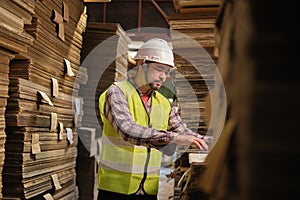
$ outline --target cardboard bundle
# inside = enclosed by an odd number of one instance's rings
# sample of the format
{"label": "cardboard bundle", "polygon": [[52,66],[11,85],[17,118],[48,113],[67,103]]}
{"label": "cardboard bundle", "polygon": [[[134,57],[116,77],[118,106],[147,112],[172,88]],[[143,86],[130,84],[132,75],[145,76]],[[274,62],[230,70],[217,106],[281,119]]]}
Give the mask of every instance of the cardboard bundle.
{"label": "cardboard bundle", "polygon": [[0,46],[5,49],[11,51],[15,53],[27,53],[27,46],[32,44],[32,37],[24,31],[25,24],[29,24],[32,20],[32,16],[34,13],[34,6],[35,0],[2,0],[0,3],[0,10],[1,14],[0,19]]}
{"label": "cardboard bundle", "polygon": [[[214,54],[215,42],[215,23],[217,15],[217,11],[202,12],[196,13],[183,13],[185,14],[179,13],[175,14],[168,17],[168,22],[170,26],[170,29],[175,30],[181,33],[186,35],[192,39],[198,42],[210,55],[214,59],[216,59]],[[186,40],[179,35],[173,35],[172,38],[173,44],[176,49],[176,46],[183,48],[190,48],[190,42]]]}
{"label": "cardboard bundle", "polygon": [[214,33],[217,10],[211,11],[204,11],[196,13],[179,13],[169,16],[168,19],[171,31],[172,42],[175,54],[175,64],[177,68],[177,72],[175,82],[180,112],[181,116],[191,129],[201,134],[206,134],[208,126],[209,116],[206,108],[208,107],[207,100],[209,100],[209,91],[214,85],[214,75],[216,67],[215,64],[217,58],[214,54],[215,42]]}
{"label": "cardboard bundle", "polygon": [[2,198],[3,197],[2,192],[3,185],[2,180],[2,173],[4,164],[5,156],[5,148],[6,136],[5,129],[6,125],[5,118],[5,114],[8,96],[9,80],[8,73],[9,75],[9,63],[11,58],[14,56],[10,53],[0,50],[0,101],[0,198]]}
{"label": "cardboard bundle", "polygon": [[81,53],[82,68],[84,68],[88,78],[82,85],[80,88],[79,94],[82,98],[82,113],[83,111],[82,121],[78,125],[78,133],[79,137],[77,162],[82,164],[77,165],[77,178],[78,186],[80,191],[79,198],[88,200],[97,199],[97,167],[99,156],[101,129],[101,123],[98,104],[99,95],[114,82],[124,80],[127,78],[127,65],[128,45],[131,41],[121,26],[116,23],[105,23],[89,22],[83,35],[84,39],[83,46]]}
{"label": "cardboard bundle", "polygon": [[77,163],[79,163],[76,168],[77,176],[78,187],[80,192],[79,195],[79,199],[86,200],[97,200],[98,179],[98,175],[97,170],[98,164],[97,159],[98,161],[99,155],[98,142],[96,138],[96,128],[80,127],[78,130],[79,139],[78,140],[78,146],[77,144],[78,150]]}
{"label": "cardboard bundle", "polygon": [[205,11],[215,11],[220,6],[221,2],[220,0],[174,0],[173,2],[175,10],[181,13],[197,13]]}
{"label": "cardboard bundle", "polygon": [[8,98],[9,82],[9,69],[10,61],[15,57],[17,53],[26,53],[28,45],[32,45],[32,37],[24,31],[25,24],[30,23],[34,13],[33,9],[34,5],[34,0],[4,0],[0,2],[0,10],[1,14],[0,19],[0,81],[0,198],[3,199],[2,189],[3,191],[3,178],[2,173],[4,165],[5,158],[5,154],[6,132],[5,133],[6,124],[5,115]]}
{"label": "cardboard bundle", "polygon": [[117,23],[105,23],[89,22],[83,36],[84,36],[84,40],[82,52],[82,61],[88,72],[88,83],[82,87],[80,95],[83,96],[84,106],[83,126],[88,127],[99,128],[99,121],[95,120],[95,116],[99,118],[98,99],[100,94],[114,82],[117,81],[126,80],[127,76],[128,54],[128,44],[130,43],[130,39],[126,34],[122,27]]}
{"label": "cardboard bundle", "polygon": [[[80,54],[82,46],[82,34],[85,29],[84,25],[87,17],[85,13],[84,7],[81,1],[36,1],[35,14],[31,24],[25,25],[25,31],[29,33],[34,37],[33,44],[28,49],[28,53],[23,56],[28,59],[17,60],[12,63],[11,68],[12,76],[22,78],[36,82],[47,87],[51,86],[51,78],[56,78],[60,87],[60,91],[65,93],[72,94],[74,81],[80,66]],[[58,23],[54,18],[61,18],[62,21]]]}
{"label": "cardboard bundle", "polygon": [[[87,15],[82,1],[76,0],[61,0],[55,1],[47,0],[39,1],[33,0],[23,1],[10,1],[16,4],[22,2],[22,6],[28,8],[21,17],[16,9],[15,15],[20,17],[26,21],[23,27],[19,26],[19,32],[30,38],[19,45],[23,48],[14,49],[16,56],[10,63],[10,78],[9,95],[6,114],[6,128],[7,132],[6,153],[6,159],[3,172],[3,193],[5,197],[9,197],[25,199],[35,198],[54,199],[77,199],[79,191],[76,185],[76,163],[78,138],[74,123],[74,98],[78,96],[79,85],[74,84],[80,68],[80,56],[82,45],[82,34],[85,30]],[[86,77],[82,71],[79,76],[82,83]]]}

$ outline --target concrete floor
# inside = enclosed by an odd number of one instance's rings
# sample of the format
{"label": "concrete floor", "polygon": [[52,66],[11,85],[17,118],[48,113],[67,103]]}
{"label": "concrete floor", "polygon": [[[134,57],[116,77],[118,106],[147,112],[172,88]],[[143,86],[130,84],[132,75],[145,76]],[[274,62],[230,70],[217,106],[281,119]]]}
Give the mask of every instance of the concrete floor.
{"label": "concrete floor", "polygon": [[162,169],[161,167],[160,178],[159,187],[158,196],[158,200],[173,200],[172,196],[174,195],[174,179],[169,179],[165,176],[170,173],[174,170],[170,167],[163,167]]}

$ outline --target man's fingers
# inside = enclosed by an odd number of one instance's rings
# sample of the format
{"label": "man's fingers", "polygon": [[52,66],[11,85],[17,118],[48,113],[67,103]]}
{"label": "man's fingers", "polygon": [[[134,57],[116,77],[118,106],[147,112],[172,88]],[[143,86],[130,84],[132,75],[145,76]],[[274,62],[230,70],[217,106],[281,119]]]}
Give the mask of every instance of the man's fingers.
{"label": "man's fingers", "polygon": [[205,142],[204,140],[197,138],[195,138],[194,142],[195,140],[195,143],[199,149],[204,150],[208,150],[208,146]]}
{"label": "man's fingers", "polygon": [[177,135],[175,139],[175,143],[179,145],[190,145],[192,144],[198,146],[196,147],[202,150],[208,150],[208,146],[204,140],[193,136],[187,135],[181,136],[183,135]]}

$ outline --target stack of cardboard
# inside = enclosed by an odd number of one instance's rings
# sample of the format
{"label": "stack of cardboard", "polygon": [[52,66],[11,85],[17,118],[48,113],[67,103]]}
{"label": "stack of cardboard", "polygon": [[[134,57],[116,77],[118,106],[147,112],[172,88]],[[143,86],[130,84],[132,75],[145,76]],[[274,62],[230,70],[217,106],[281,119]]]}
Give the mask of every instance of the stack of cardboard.
{"label": "stack of cardboard", "polygon": [[0,198],[2,198],[2,186],[3,188],[2,179],[2,174],[5,157],[5,143],[6,139],[5,126],[5,113],[7,102],[8,94],[9,80],[8,76],[9,72],[9,64],[10,60],[13,56],[13,55],[7,52],[1,50],[0,53],[0,87],[1,85],[0,94]]}
{"label": "stack of cardboard", "polygon": [[[184,13],[186,14],[179,13],[172,15],[168,17],[170,28],[188,36],[190,38],[196,41],[210,54],[211,58],[215,60],[217,59],[214,54],[215,44],[215,23],[217,15],[217,11],[202,12],[196,13]],[[178,46],[182,48],[189,48],[190,43],[179,35],[175,38],[176,35],[172,37],[173,45]]]}
{"label": "stack of cardboard", "polygon": [[215,10],[220,6],[221,0],[174,0],[173,3],[176,11],[178,11],[181,13],[187,13],[209,11]]}
{"label": "stack of cardboard", "polygon": [[[86,58],[87,55],[98,45],[105,45],[110,54],[104,54],[106,52],[99,52],[101,57],[101,59],[108,59],[111,52],[115,56],[115,60],[108,67],[107,65],[106,73],[110,75],[110,77],[107,77],[107,81],[111,83],[112,79],[116,81],[124,80],[126,78],[127,66],[127,55],[120,52],[128,52],[128,45],[130,42],[130,38],[126,34],[126,33],[123,29],[120,24],[116,23],[104,23],[90,22],[87,24],[87,28],[84,34],[84,47],[82,51],[82,59]],[[116,37],[116,40],[106,40],[112,37]],[[107,43],[101,43],[105,41]]]}
{"label": "stack of cardboard", "polygon": [[77,168],[77,180],[80,191],[79,198],[88,200],[97,199],[97,162],[99,158],[99,154],[101,130],[101,123],[98,104],[99,95],[114,82],[124,80],[127,78],[128,52],[128,46],[130,42],[130,38],[126,34],[120,24],[114,23],[105,23],[89,22],[83,35],[84,38],[83,47],[81,54],[82,67],[86,68],[88,76],[86,83],[80,87],[79,95],[82,97],[83,105],[83,113],[82,120],[78,127],[79,141],[77,162],[81,163]]}
{"label": "stack of cardboard", "polygon": [[215,41],[214,33],[217,10],[209,10],[196,13],[177,13],[168,17],[168,21],[170,26],[172,42],[175,55],[175,65],[178,67],[175,82],[180,111],[182,117],[191,129],[201,134],[206,134],[208,130],[209,116],[207,110],[209,99],[209,90],[214,86],[214,75],[216,67],[215,63],[218,58],[214,55]]}
{"label": "stack of cardboard", "polygon": [[4,0],[0,2],[0,10],[1,14],[0,19],[0,81],[0,145],[0,199],[2,199],[3,179],[2,173],[5,159],[5,153],[6,131],[5,132],[6,125],[5,114],[8,96],[9,84],[9,65],[11,60],[17,56],[17,53],[27,53],[27,46],[32,44],[32,37],[28,34],[24,32],[24,25],[30,23],[32,18],[32,14],[34,14],[33,7],[34,9],[34,1],[32,0],[27,1],[23,0]]}
{"label": "stack of cardboard", "polygon": [[78,142],[78,151],[77,162],[78,164],[76,169],[77,175],[77,180],[80,193],[79,194],[79,199],[86,200],[97,200],[98,180],[98,163],[97,161],[99,152],[97,148],[96,132],[96,128],[80,127],[78,130],[79,139]]}
{"label": "stack of cardboard", "polygon": [[0,46],[5,49],[11,51],[15,53],[23,53],[27,52],[27,46],[32,43],[32,37],[24,31],[25,24],[31,23],[32,17],[34,13],[34,5],[35,1],[33,0],[25,1],[27,0],[4,0],[0,2],[0,9],[1,13],[0,20]]}
{"label": "stack of cardboard", "polygon": [[[217,74],[217,67],[216,65],[218,58],[215,53],[215,25],[220,2],[212,0],[177,0],[179,13],[173,15],[168,18],[170,27],[172,30],[171,35],[175,53],[177,54],[175,58],[175,63],[178,68],[175,81],[181,114],[182,118],[186,121],[193,127],[198,125],[198,133],[205,135],[212,135],[218,137],[217,131],[213,130],[216,127],[210,125],[212,93],[218,83]],[[173,199],[191,199],[200,198],[207,199],[198,191],[197,181],[202,176],[203,172],[206,168],[206,164],[203,160],[195,162],[195,160],[186,165],[179,164],[181,169],[185,169],[185,173],[180,178],[182,184],[180,188],[175,188],[177,196]],[[199,154],[198,149],[194,152],[191,148],[190,151],[185,151],[189,160],[195,152],[199,159],[204,154]],[[195,117],[200,115],[199,120]]]}
{"label": "stack of cardboard", "polygon": [[130,42],[130,38],[126,34],[122,27],[117,23],[106,23],[88,22],[84,36],[84,40],[82,52],[82,60],[83,64],[87,69],[89,78],[88,83],[79,91],[83,91],[79,94],[83,96],[84,106],[84,111],[83,126],[96,128],[99,127],[99,121],[95,120],[95,116],[99,117],[98,100],[100,94],[114,82],[124,80],[127,78],[128,52],[128,46]]}
{"label": "stack of cardboard", "polygon": [[[16,57],[10,63],[10,76],[9,96],[6,111],[6,130],[7,134],[6,151],[6,158],[3,173],[3,180],[4,184],[3,191],[4,196],[25,199],[33,198],[58,199],[68,199],[72,200],[78,198],[78,189],[76,185],[76,174],[75,170],[77,153],[77,134],[74,124],[74,113],[73,100],[78,94],[79,85],[74,84],[80,65],[80,54],[82,46],[82,34],[85,30],[87,18],[83,2],[79,0],[61,0],[55,1],[47,0],[39,1],[31,0],[22,2],[22,6],[32,6],[22,32],[31,37],[31,44],[15,50]],[[14,10],[15,15],[19,16],[18,10]]]}

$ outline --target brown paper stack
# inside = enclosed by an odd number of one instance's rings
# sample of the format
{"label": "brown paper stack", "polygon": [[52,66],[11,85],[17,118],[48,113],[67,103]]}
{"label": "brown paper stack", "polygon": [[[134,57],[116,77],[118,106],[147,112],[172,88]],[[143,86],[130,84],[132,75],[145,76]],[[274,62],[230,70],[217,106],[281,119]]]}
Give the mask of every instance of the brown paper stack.
{"label": "brown paper stack", "polygon": [[83,110],[82,123],[78,124],[78,133],[79,137],[78,150],[78,155],[77,160],[79,164],[77,168],[77,174],[78,186],[80,191],[79,198],[86,199],[97,199],[97,161],[99,154],[99,142],[101,133],[100,118],[98,104],[99,95],[111,84],[116,81],[126,80],[127,75],[127,65],[128,45],[131,41],[121,26],[116,23],[104,23],[88,22],[84,36],[84,40],[82,52],[82,65],[86,70],[88,75],[88,79],[80,89],[79,95],[82,97],[83,105]]}
{"label": "brown paper stack", "polygon": [[217,10],[202,10],[202,12],[192,13],[179,13],[169,16],[168,19],[171,31],[172,42],[175,54],[175,65],[178,67],[176,76],[175,83],[181,116],[191,129],[201,134],[206,134],[208,129],[209,115],[206,108],[208,105],[207,100],[209,100],[209,88],[213,87],[214,83],[215,63],[217,58],[214,54],[215,40],[214,36],[215,22],[217,14]]}
{"label": "brown paper stack", "polygon": [[98,168],[97,155],[100,152],[97,148],[97,144],[98,142],[96,138],[96,128],[80,127],[78,131],[79,138],[77,147],[78,149],[77,164],[78,162],[77,168],[76,168],[79,192],[79,199],[86,199],[90,200],[97,199],[98,179],[97,166]]}
{"label": "brown paper stack", "polygon": [[30,23],[32,18],[34,5],[34,0],[4,0],[0,2],[0,10],[1,14],[0,19],[0,81],[0,197],[2,200],[3,182],[3,178],[2,173],[4,164],[5,156],[5,150],[6,134],[5,130],[6,126],[5,113],[8,99],[9,81],[9,65],[11,60],[17,56],[16,53],[26,53],[28,45],[32,45],[33,38],[28,34],[24,32],[24,28],[25,24]]}
{"label": "brown paper stack", "polygon": [[6,124],[5,119],[5,113],[7,102],[8,95],[9,81],[9,76],[8,78],[9,70],[9,64],[10,60],[13,56],[13,55],[7,52],[0,50],[0,200],[2,197],[2,190],[3,186],[2,181],[2,174],[5,157],[5,145],[6,137],[5,128]]}
{"label": "brown paper stack", "polygon": [[73,101],[78,93],[79,85],[74,85],[77,74],[80,67],[80,54],[82,46],[82,34],[85,30],[87,16],[82,0],[63,0],[54,1],[48,0],[38,1],[34,0],[26,1],[20,1],[14,0],[10,4],[14,10],[17,4],[23,8],[22,16],[16,9],[13,14],[25,20],[25,25],[16,27],[26,38],[19,48],[12,49],[16,57],[10,63],[10,76],[9,96],[6,110],[6,130],[7,134],[6,151],[6,158],[3,173],[3,180],[4,184],[3,191],[4,196],[24,199],[35,198],[43,198],[64,199],[78,199],[78,189],[76,185],[76,174],[75,170],[77,153],[77,134],[74,124],[74,112]]}
{"label": "brown paper stack", "polygon": [[130,39],[126,34],[122,27],[117,23],[106,23],[88,22],[84,36],[84,40],[82,52],[82,62],[86,64],[89,78],[88,83],[79,90],[83,92],[79,95],[83,96],[84,106],[84,113],[83,126],[96,128],[99,127],[99,121],[94,120],[95,116],[99,117],[98,102],[99,95],[111,84],[116,81],[126,80],[127,76],[128,54],[128,44],[130,43]]}
{"label": "brown paper stack", "polygon": [[219,0],[174,0],[173,3],[176,11],[178,11],[181,13],[197,13],[205,11],[210,11],[218,9],[218,8],[220,5],[221,1]]}
{"label": "brown paper stack", "polygon": [[17,53],[26,53],[28,45],[32,45],[32,37],[24,31],[25,24],[31,23],[32,17],[34,14],[34,8],[35,0],[2,0],[0,3],[0,10],[1,14],[0,19],[0,46],[5,49]]}

